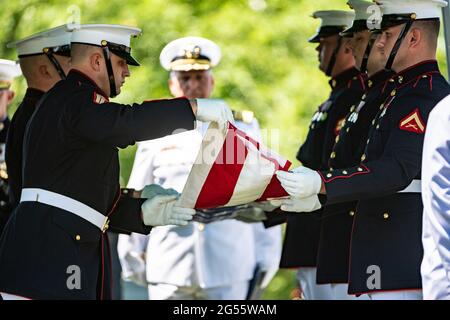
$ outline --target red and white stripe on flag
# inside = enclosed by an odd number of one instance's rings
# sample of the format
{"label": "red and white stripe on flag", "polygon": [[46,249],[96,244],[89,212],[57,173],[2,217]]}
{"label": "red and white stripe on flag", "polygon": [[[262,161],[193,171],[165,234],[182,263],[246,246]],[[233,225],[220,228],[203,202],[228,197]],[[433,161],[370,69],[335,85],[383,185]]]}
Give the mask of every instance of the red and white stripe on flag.
{"label": "red and white stripe on flag", "polygon": [[288,170],[292,163],[269,150],[237,128],[229,123],[227,127],[219,128],[217,124],[211,123],[202,142],[201,147],[180,198],[180,205],[192,208],[202,209],[237,205],[274,198],[283,197],[288,195],[282,187],[275,175],[276,170]]}

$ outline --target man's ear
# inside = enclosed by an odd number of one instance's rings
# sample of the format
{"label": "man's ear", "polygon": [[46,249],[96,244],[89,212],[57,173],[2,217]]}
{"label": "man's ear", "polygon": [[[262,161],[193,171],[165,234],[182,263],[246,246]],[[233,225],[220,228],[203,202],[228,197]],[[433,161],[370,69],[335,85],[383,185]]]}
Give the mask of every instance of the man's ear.
{"label": "man's ear", "polygon": [[212,91],[214,89],[215,85],[215,79],[213,75],[211,75],[211,85]]}
{"label": "man's ear", "polygon": [[349,39],[345,39],[343,44],[343,50],[345,54],[352,54],[353,52],[352,46],[351,44],[351,40]]}
{"label": "man's ear", "polygon": [[50,79],[52,78],[52,76],[48,69],[48,66],[44,64],[45,65],[40,65],[38,68],[39,73],[43,78]]}
{"label": "man's ear", "polygon": [[15,92],[11,90],[8,90],[8,104],[10,104],[11,103],[15,96]]}
{"label": "man's ear", "polygon": [[173,78],[175,77],[170,76],[168,80],[168,86],[169,90],[173,96],[176,96],[180,90],[178,81]]}
{"label": "man's ear", "polygon": [[410,35],[410,39],[409,44],[411,48],[414,48],[418,46],[421,41],[422,33],[420,29],[418,28],[413,28],[411,31]]}
{"label": "man's ear", "polygon": [[97,52],[94,52],[90,57],[90,65],[93,71],[100,72],[102,68],[101,67],[102,62],[103,64],[103,59],[101,54]]}

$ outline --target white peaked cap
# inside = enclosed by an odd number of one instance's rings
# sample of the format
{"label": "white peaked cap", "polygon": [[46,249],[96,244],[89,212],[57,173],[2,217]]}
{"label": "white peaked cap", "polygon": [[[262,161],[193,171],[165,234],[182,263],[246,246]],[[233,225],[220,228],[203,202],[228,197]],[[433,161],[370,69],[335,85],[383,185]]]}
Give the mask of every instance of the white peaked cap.
{"label": "white peaked cap", "polygon": [[218,45],[212,41],[201,37],[184,37],[172,41],[164,47],[160,55],[160,62],[163,68],[169,71],[173,70],[178,71],[201,70],[207,70],[217,65],[221,59],[221,51]]}
{"label": "white peaked cap", "polygon": [[442,8],[447,6],[447,2],[443,0],[377,0],[376,3],[380,5],[383,15],[398,14],[415,14],[415,19],[421,19],[440,18],[442,12]]}
{"label": "white peaked cap", "polygon": [[369,8],[372,6],[377,6],[375,2],[370,1],[360,0],[349,0],[347,3],[348,6],[355,11],[355,16],[354,20],[367,20],[371,17],[372,13]]}
{"label": "white peaked cap", "polygon": [[63,25],[45,31],[34,34],[25,38],[8,44],[7,47],[10,48],[16,48],[18,53],[18,57],[29,55],[40,54],[44,53],[44,48],[51,48],[65,46],[70,45],[71,33],[67,25]]}
{"label": "white peaked cap", "polygon": [[10,81],[19,76],[22,74],[21,71],[20,67],[15,61],[3,59],[0,59],[0,81]]}
{"label": "white peaked cap", "polygon": [[85,24],[83,25],[77,25],[72,32],[71,43],[80,43],[89,45],[102,46],[108,47],[111,52],[125,59],[129,65],[139,66],[138,60],[131,56],[131,49],[130,45],[131,41],[131,37],[136,37],[141,34],[141,29],[134,27],[120,25],[104,24]]}
{"label": "white peaked cap", "polygon": [[103,41],[107,41],[116,44],[123,45],[129,48],[130,46],[130,37],[136,37],[141,34],[141,29],[134,27],[120,25],[106,24],[84,24],[76,26],[73,30],[71,40],[72,43],[81,43],[94,45],[101,46]]}
{"label": "white peaked cap", "polygon": [[347,28],[351,26],[355,15],[354,11],[331,10],[325,10],[321,11],[317,11],[313,13],[313,18],[317,18],[321,19],[321,27],[334,26],[332,27],[339,26],[345,27]]}

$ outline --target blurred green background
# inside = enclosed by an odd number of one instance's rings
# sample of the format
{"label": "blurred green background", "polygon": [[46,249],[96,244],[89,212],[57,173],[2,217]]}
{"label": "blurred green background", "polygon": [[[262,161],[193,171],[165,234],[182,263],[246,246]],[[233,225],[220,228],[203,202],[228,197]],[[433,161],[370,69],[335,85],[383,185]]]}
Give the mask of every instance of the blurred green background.
{"label": "blurred green background", "polygon": [[[15,50],[7,49],[5,44],[45,29],[78,20],[82,23],[115,23],[141,27],[143,35],[132,41],[133,54],[143,66],[131,68],[132,76],[127,81],[117,101],[126,103],[170,96],[167,86],[168,73],[159,65],[159,53],[169,41],[186,36],[203,36],[215,41],[222,49],[223,60],[214,71],[216,82],[214,96],[224,98],[236,110],[253,110],[263,129],[279,129],[281,145],[274,145],[275,140],[265,141],[268,145],[278,149],[282,155],[294,162],[297,150],[306,135],[310,118],[317,107],[329,94],[328,79],[318,70],[317,53],[314,46],[306,41],[315,31],[319,22],[310,17],[313,11],[324,9],[347,9],[346,0],[151,0],[84,0],[72,1],[50,0],[0,0],[0,58],[16,59]],[[294,271],[284,270],[279,272],[266,291],[264,299],[289,299],[295,284]],[[131,170],[135,149],[135,145],[120,151],[121,167],[121,184],[126,185]],[[10,110],[11,116],[20,102],[26,88],[24,79],[20,79],[13,85],[18,96]],[[445,46],[441,35],[438,57],[442,70],[446,76]]]}

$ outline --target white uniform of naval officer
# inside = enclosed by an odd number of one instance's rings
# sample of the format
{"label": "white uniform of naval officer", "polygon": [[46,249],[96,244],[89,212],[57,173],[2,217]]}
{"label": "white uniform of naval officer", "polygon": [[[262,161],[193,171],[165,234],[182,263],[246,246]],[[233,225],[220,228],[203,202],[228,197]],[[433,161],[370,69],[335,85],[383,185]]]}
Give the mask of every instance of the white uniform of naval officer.
{"label": "white uniform of naval officer", "polygon": [[11,210],[11,205],[9,200],[10,188],[9,178],[5,161],[6,143],[7,134],[11,125],[8,115],[8,109],[12,102],[15,96],[15,92],[11,88],[13,81],[13,79],[21,75],[21,70],[19,66],[15,61],[0,59],[0,236],[4,226],[9,218]]}
{"label": "white uniform of naval officer", "polygon": [[443,299],[450,300],[450,294],[450,181],[450,96],[439,103],[431,113],[427,126],[427,132],[425,138],[422,168],[422,197],[424,205],[422,239],[424,250],[424,256],[421,267],[423,291],[423,297],[428,300]]}
{"label": "white uniform of naval officer", "polygon": [[[146,245],[146,280],[149,285],[149,298],[153,300],[170,299],[245,299],[257,264],[268,271],[262,285],[267,285],[277,270],[281,251],[281,227],[265,229],[261,223],[245,223],[235,220],[226,220],[207,224],[192,222],[186,226],[178,227],[171,226],[155,228],[149,237],[134,234],[128,239],[122,234],[119,243],[119,254],[122,258],[124,272],[139,278],[139,267],[130,270],[130,263],[137,262]],[[209,123],[198,122],[197,129],[180,134],[175,139],[170,137],[139,143],[128,187],[140,189],[149,184],[156,183],[165,188],[172,188],[181,193],[183,189]],[[161,53],[160,60],[163,67],[170,72],[169,87],[174,96],[210,96],[214,83],[210,69],[218,64],[221,57],[220,48],[210,40],[196,37],[188,37],[175,40],[168,44]],[[237,127],[256,139],[260,138],[258,121],[252,117],[236,121]]]}
{"label": "white uniform of naval officer", "polygon": [[[15,61],[3,59],[0,59],[0,133],[1,137],[6,137],[6,132],[9,126],[4,124],[5,122],[9,122],[7,110],[15,96],[15,92],[11,88],[12,83],[13,79],[21,75],[21,70],[19,65]],[[0,162],[5,162],[5,143],[4,139],[0,139]]]}

